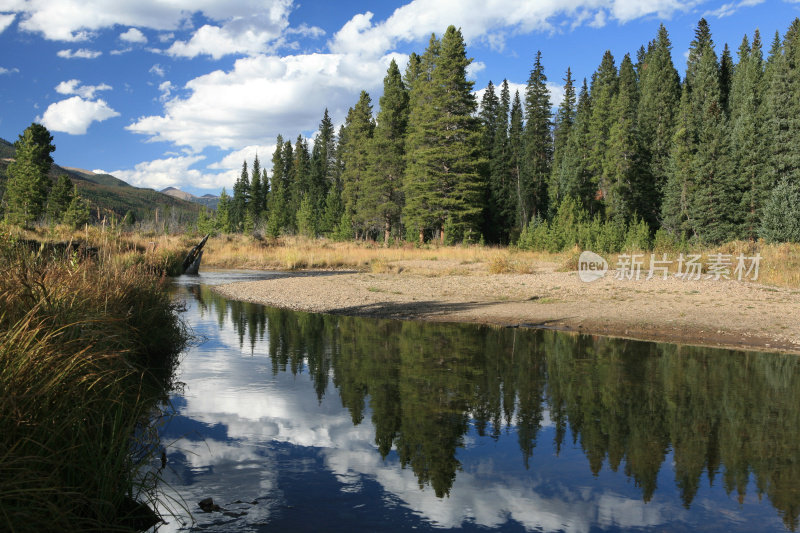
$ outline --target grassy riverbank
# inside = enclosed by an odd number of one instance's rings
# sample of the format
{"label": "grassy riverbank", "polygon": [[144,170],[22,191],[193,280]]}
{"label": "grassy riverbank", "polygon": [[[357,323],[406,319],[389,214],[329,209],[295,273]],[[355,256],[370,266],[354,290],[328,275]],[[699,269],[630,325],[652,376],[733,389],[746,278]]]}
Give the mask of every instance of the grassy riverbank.
{"label": "grassy riverbank", "polygon": [[[388,247],[372,242],[338,242],[322,239],[308,239],[300,237],[284,237],[276,239],[261,239],[240,235],[221,235],[208,240],[203,261],[204,267],[289,270],[316,269],[350,269],[380,273],[419,273],[435,276],[458,275],[477,270],[491,274],[525,274],[537,272],[544,266],[565,272],[577,270],[578,249],[555,253],[540,251],[524,251],[515,248],[473,245],[465,246],[439,246],[432,244],[421,247],[406,243]],[[674,272],[680,254],[698,254],[705,265],[714,254],[726,254],[735,257],[742,254],[749,258],[761,254],[758,282],[779,287],[800,288],[800,244],[768,244],[764,242],[735,241],[718,246],[686,249],[658,246],[651,250],[630,249],[622,253],[642,253],[643,269],[649,268],[651,252],[660,260],[665,253],[672,262],[669,269]],[[415,268],[414,262],[449,264],[449,268],[432,268],[422,265]],[[613,270],[620,254],[602,254]],[[177,242],[178,237],[170,237],[173,241]]]}
{"label": "grassy riverbank", "polygon": [[137,525],[132,515],[142,514],[142,508],[131,504],[135,500],[147,502],[154,497],[155,478],[149,467],[153,454],[160,453],[148,424],[169,389],[172,372],[187,336],[165,287],[159,261],[148,260],[145,252],[112,253],[108,250],[43,248],[36,252],[0,228],[0,447],[0,531],[25,531],[130,530]]}

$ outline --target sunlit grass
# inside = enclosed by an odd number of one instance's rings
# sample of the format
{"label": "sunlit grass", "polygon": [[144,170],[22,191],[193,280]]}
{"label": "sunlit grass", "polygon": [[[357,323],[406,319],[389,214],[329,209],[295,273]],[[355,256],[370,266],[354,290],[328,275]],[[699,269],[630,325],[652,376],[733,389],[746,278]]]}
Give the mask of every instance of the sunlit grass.
{"label": "sunlit grass", "polygon": [[21,233],[0,229],[0,435],[0,531],[26,531],[129,530],[136,525],[128,513],[142,511],[131,502],[153,500],[157,480],[147,465],[157,443],[147,426],[164,395],[186,335],[161,276],[144,262],[126,266],[107,250],[114,244],[109,240],[95,256],[79,257],[80,252],[59,253],[46,247],[32,252],[29,245],[18,242]]}

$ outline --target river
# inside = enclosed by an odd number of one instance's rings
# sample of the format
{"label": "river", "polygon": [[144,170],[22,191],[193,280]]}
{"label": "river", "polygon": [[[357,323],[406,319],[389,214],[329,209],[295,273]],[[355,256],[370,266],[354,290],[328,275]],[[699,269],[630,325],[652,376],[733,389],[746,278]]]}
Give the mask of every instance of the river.
{"label": "river", "polygon": [[[800,361],[796,356],[678,346],[529,329],[368,319],[293,312],[227,300],[210,290],[212,284],[259,278],[254,272],[205,272],[176,280],[176,297],[186,303],[185,318],[199,340],[183,357],[176,379],[183,384],[172,396],[173,416],[158,429],[167,452],[163,490],[175,514],[160,531],[546,531],[795,531],[800,513]],[[221,510],[203,513],[197,502],[210,497]]]}

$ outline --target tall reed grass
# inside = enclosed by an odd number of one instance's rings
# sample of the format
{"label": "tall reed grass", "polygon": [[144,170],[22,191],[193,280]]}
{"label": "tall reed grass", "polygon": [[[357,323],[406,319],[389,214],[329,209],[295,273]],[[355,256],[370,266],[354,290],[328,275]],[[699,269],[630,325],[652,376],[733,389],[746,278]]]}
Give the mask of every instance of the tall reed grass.
{"label": "tall reed grass", "polygon": [[165,280],[144,262],[127,265],[111,254],[82,259],[72,249],[65,252],[32,251],[0,227],[0,443],[0,531],[132,531],[144,526],[155,517],[138,502],[153,502],[157,480],[149,468],[151,456],[159,450],[148,424],[166,398],[178,356],[188,337],[165,286]]}

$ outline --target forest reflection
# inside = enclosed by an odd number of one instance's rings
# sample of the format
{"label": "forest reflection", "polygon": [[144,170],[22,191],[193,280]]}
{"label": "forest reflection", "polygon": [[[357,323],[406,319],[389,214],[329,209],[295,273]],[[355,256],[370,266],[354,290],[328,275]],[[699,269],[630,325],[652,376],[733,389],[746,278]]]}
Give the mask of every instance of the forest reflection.
{"label": "forest reflection", "polygon": [[[622,472],[637,485],[645,502],[655,495],[659,470],[670,467],[684,506],[690,508],[704,473],[712,485],[721,485],[727,494],[743,502],[751,480],[759,498],[767,497],[788,529],[795,531],[800,513],[800,368],[797,356],[734,351],[650,343],[536,330],[510,329],[485,326],[380,320],[294,312],[224,299],[202,284],[190,288],[204,313],[215,315],[220,325],[233,322],[241,346],[250,346],[254,356],[269,355],[273,372],[308,373],[319,399],[328,394],[331,381],[356,426],[369,411],[375,431],[375,443],[384,459],[394,447],[403,467],[412,469],[421,487],[430,486],[438,497],[447,496],[461,467],[456,454],[473,424],[479,435],[498,439],[505,433],[517,435],[521,466],[527,467],[535,452],[538,433],[546,416],[555,426],[555,447],[580,446],[595,476],[604,468]],[[257,343],[267,339],[269,354],[254,353]],[[671,451],[673,464],[664,465]]]}

